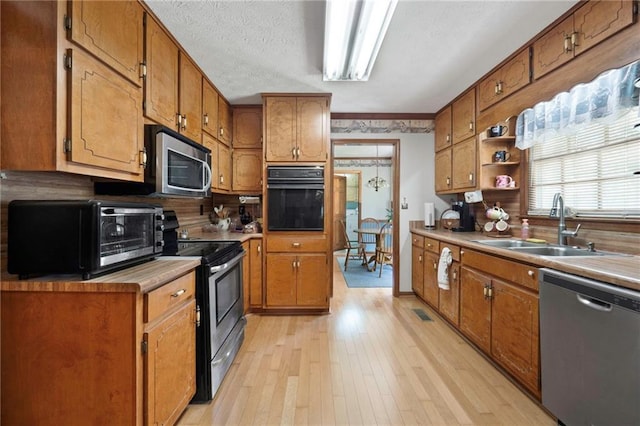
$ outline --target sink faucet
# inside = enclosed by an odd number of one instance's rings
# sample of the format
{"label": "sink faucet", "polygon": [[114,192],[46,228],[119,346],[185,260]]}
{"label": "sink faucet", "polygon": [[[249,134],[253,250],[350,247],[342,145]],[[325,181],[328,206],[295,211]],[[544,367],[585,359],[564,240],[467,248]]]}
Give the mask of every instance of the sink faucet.
{"label": "sink faucet", "polygon": [[578,224],[575,230],[571,231],[566,229],[564,206],[564,201],[561,193],[557,192],[554,196],[553,203],[549,216],[552,218],[559,217],[558,232],[558,245],[567,245],[567,236],[576,237],[581,226],[582,225]]}

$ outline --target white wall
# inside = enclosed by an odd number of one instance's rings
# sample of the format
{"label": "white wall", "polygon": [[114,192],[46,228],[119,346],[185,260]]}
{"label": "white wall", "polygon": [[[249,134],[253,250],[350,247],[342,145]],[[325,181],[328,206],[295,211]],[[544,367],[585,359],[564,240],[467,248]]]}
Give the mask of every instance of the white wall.
{"label": "white wall", "polygon": [[[396,139],[400,140],[399,147],[400,154],[399,167],[399,204],[406,198],[408,209],[400,211],[399,222],[400,228],[398,232],[399,238],[400,253],[399,257],[400,263],[399,274],[400,292],[411,292],[411,240],[409,230],[409,220],[424,220],[424,202],[434,202],[436,210],[436,219],[442,212],[450,207],[450,200],[436,197],[434,187],[434,133],[410,133],[392,132],[390,133],[369,133],[365,134],[349,133],[331,133],[331,139]],[[376,192],[365,186],[363,190],[363,198],[368,197],[369,191]],[[363,176],[363,184],[367,183],[368,177]]]}

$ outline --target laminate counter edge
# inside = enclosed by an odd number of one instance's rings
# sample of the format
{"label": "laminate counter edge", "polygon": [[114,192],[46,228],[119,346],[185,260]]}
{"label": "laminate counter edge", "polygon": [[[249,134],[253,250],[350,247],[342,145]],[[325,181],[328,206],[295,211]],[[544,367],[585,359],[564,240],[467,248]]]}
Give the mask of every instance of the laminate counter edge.
{"label": "laminate counter edge", "polygon": [[640,291],[640,256],[625,255],[617,256],[546,257],[542,257],[490,246],[473,241],[491,239],[483,234],[478,232],[462,233],[445,230],[429,230],[412,225],[409,232],[454,244],[471,249],[502,257],[508,259],[525,263],[538,267],[543,267],[581,276],[631,289]]}

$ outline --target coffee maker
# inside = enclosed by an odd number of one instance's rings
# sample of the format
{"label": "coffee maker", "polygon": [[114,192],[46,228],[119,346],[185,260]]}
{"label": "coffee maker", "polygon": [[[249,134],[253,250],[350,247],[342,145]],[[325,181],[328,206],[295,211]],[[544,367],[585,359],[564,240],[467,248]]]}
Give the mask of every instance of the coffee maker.
{"label": "coffee maker", "polygon": [[475,216],[471,213],[469,204],[463,201],[457,201],[452,204],[452,210],[459,212],[459,226],[455,228],[452,228],[452,231],[457,232],[475,232]]}

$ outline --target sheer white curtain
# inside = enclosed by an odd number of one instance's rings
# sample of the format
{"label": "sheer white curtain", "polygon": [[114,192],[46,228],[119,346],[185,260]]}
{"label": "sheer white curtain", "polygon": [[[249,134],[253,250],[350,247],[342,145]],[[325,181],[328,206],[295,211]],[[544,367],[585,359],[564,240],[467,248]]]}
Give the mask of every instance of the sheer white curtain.
{"label": "sheer white curtain", "polygon": [[541,102],[519,114],[516,124],[516,147],[522,150],[529,148],[536,144],[541,144],[561,136],[569,136],[575,134],[587,125],[593,122],[600,122],[604,124],[618,120],[623,115],[629,113],[630,108],[639,104],[638,88],[634,87],[634,83],[640,76],[640,60],[622,68],[605,72],[589,83],[577,85],[568,92],[562,92],[549,101]]}

